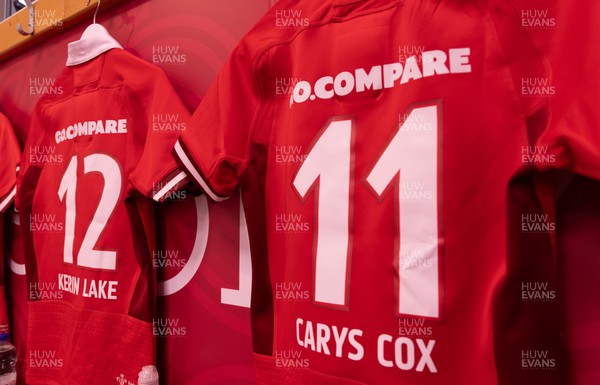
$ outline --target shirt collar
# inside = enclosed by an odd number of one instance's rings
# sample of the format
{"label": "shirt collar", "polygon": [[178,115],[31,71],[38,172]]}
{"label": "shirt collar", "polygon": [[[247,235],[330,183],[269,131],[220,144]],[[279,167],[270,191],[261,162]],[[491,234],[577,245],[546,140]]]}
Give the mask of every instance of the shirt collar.
{"label": "shirt collar", "polygon": [[88,61],[111,49],[116,48],[122,49],[122,47],[108,32],[104,27],[99,24],[91,24],[84,32],[80,40],[68,44],[68,53],[67,66],[74,66]]}

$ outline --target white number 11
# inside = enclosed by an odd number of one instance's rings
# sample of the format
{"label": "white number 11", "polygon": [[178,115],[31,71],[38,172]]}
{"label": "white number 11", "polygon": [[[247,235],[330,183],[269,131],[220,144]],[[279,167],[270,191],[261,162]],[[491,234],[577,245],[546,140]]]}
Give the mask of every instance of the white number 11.
{"label": "white number 11", "polygon": [[[400,185],[397,189],[400,213],[396,213],[400,235],[400,244],[395,256],[399,282],[396,306],[400,314],[435,318],[439,317],[440,302],[439,298],[438,215],[438,113],[441,106],[437,104],[412,109],[374,165],[366,178],[366,182],[379,199],[383,199],[400,174]],[[317,215],[317,235],[314,277],[314,294],[316,302],[343,307],[348,307],[348,300],[351,246],[350,237],[351,209],[354,193],[354,166],[353,119],[332,120],[312,148],[293,181],[293,185],[302,198],[306,198],[318,180]],[[426,198],[418,195],[419,191],[427,191]],[[381,258],[377,254],[372,258]]]}

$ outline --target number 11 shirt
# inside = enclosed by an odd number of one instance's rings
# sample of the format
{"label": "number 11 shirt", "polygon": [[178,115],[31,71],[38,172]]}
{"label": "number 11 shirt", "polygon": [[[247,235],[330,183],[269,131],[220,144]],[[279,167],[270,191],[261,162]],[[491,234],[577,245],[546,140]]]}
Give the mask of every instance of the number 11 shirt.
{"label": "number 11 shirt", "polygon": [[[179,164],[214,201],[226,199],[238,184],[242,188],[256,269],[266,258],[271,292],[254,293],[253,312],[263,312],[264,318],[254,318],[255,342],[271,326],[272,350],[257,356],[259,384],[348,384],[493,385],[499,383],[494,346],[493,300],[506,269],[506,193],[511,176],[524,165],[522,153],[531,141],[526,119],[544,107],[544,100],[522,94],[522,79],[546,77],[542,63],[519,24],[516,12],[501,1],[326,1],[308,13],[296,8],[296,2],[280,1],[235,50],[173,150]],[[280,31],[296,17],[306,21],[292,33]],[[256,306],[266,304],[264,297],[272,297],[272,308]],[[540,371],[541,384],[553,373]],[[165,192],[153,196],[160,200]]]}

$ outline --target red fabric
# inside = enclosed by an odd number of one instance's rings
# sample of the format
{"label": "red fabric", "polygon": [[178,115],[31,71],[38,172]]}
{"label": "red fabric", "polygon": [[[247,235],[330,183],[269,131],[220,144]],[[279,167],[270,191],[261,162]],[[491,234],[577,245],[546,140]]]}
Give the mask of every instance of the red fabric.
{"label": "red fabric", "polygon": [[14,212],[10,212],[6,221],[6,251],[5,262],[6,293],[9,306],[9,310],[11,331],[11,341],[16,348],[18,356],[17,365],[17,379],[19,384],[25,384],[25,365],[27,361],[27,354],[26,343],[27,339],[28,311],[28,298],[29,290],[25,273],[25,253],[23,247],[18,214]]}
{"label": "red fabric", "polygon": [[[562,174],[569,171],[580,175],[556,178],[545,181],[557,191],[553,200],[556,205],[557,247],[559,252],[556,257],[553,280],[558,282],[557,295],[562,310],[559,317],[554,318],[552,323],[560,326],[565,356],[559,364],[568,374],[563,383],[571,385],[586,385],[600,382],[600,342],[600,313],[597,308],[598,287],[596,278],[598,274],[597,251],[599,246],[598,227],[600,216],[597,205],[597,182],[600,178],[600,134],[598,128],[600,117],[597,102],[600,98],[600,57],[597,48],[600,44],[600,31],[597,26],[597,16],[600,12],[600,3],[592,0],[583,0],[575,8],[564,2],[553,2],[542,0],[514,0],[521,12],[523,26],[534,39],[538,49],[548,57],[552,75],[548,84],[550,93],[550,114],[548,118],[548,127],[536,143],[537,147],[552,157],[552,162],[540,163],[537,168],[547,171],[560,169]],[[548,320],[540,319],[539,325],[546,325]]]}
{"label": "red fabric", "polygon": [[[478,384],[519,383],[523,374],[517,370],[500,377],[495,339],[502,339],[514,331],[494,322],[493,302],[507,269],[507,191],[511,177],[524,166],[523,153],[540,129],[527,126],[527,119],[546,105],[544,98],[522,94],[518,86],[522,78],[547,76],[543,62],[518,24],[518,13],[501,2],[444,2],[416,1],[396,2],[320,2],[321,8],[307,15],[311,25],[291,35],[275,34],[272,21],[278,14],[273,9],[240,44],[192,118],[189,131],[183,134],[176,151],[180,164],[216,200],[230,194],[239,183],[245,197],[253,245],[267,245],[267,250],[253,254],[259,259],[268,258],[272,294],[274,317],[272,358],[282,360],[274,375],[283,383],[323,383],[361,383]],[[403,170],[398,171],[389,188],[378,197],[369,186],[368,176],[411,109],[428,106],[437,109],[439,126],[438,145],[438,185],[428,185],[422,193],[438,191],[439,294],[423,284],[404,288],[408,300],[426,291],[439,299],[439,315],[429,318],[402,315],[398,319],[398,273],[413,274],[395,262],[399,241],[397,192],[403,181]],[[317,303],[315,288],[315,249],[327,239],[318,239],[319,227],[345,212],[324,210],[318,197],[329,196],[340,184],[324,184],[332,174],[317,174],[313,167],[345,164],[350,151],[350,188],[326,203],[339,210],[339,202],[350,202],[346,294],[342,304]],[[357,69],[381,71],[381,66],[400,61],[404,66],[412,51],[445,51],[468,47],[470,71],[400,81],[396,79],[389,88],[361,91],[352,86],[327,97],[331,84],[320,94],[315,91],[318,80],[348,72],[352,77]],[[309,154],[333,121],[351,121],[349,145],[342,136],[330,140],[320,159]],[[309,82],[313,98],[296,98],[277,92],[282,81]],[[304,167],[315,171],[313,188],[302,194],[294,184]],[[336,344],[333,335],[343,331],[356,333],[356,341]],[[329,246],[346,236],[345,224],[336,222]],[[417,167],[432,154],[416,154],[414,159],[400,167]],[[427,343],[434,367],[419,365]],[[379,336],[398,342],[395,362],[393,341],[378,352]],[[546,381],[549,372],[532,372],[526,381]],[[425,274],[433,257],[428,256],[415,271]],[[419,227],[421,218],[414,217],[403,225]],[[310,338],[320,333],[324,342],[310,345]],[[273,383],[264,376],[259,367],[259,383]],[[323,290],[333,290],[334,282],[327,282]],[[255,329],[266,326],[255,321]],[[329,215],[318,219],[320,211]],[[520,302],[518,296],[506,300]]]}
{"label": "red fabric", "polygon": [[562,230],[559,234],[559,269],[564,311],[564,333],[567,351],[570,374],[568,385],[583,385],[600,383],[600,307],[598,300],[600,293],[600,283],[598,279],[598,271],[600,271],[600,240],[598,236],[600,232],[600,202],[598,198],[600,187],[598,181],[577,176],[560,197],[557,208],[558,216],[557,226]]}
{"label": "red fabric", "polygon": [[[63,93],[46,96],[37,104],[28,133],[19,181],[19,206],[24,237],[30,295],[28,352],[50,349],[50,339],[65,362],[62,368],[28,367],[28,382],[33,384],[43,378],[58,384],[111,383],[121,374],[134,383],[142,364],[154,364],[153,336],[151,327],[155,305],[155,283],[152,255],[155,245],[154,209],[152,201],[142,197],[154,188],[146,176],[165,172],[160,154],[167,155],[178,134],[179,130],[164,130],[154,123],[171,117],[183,123],[187,118],[188,112],[176,95],[163,71],[122,50],[114,49],[86,63],[64,69],[54,85]],[[91,359],[99,346],[108,353],[137,351],[140,359],[107,360],[111,368],[95,367],[84,362]],[[127,333],[103,333],[111,330],[111,321],[116,318],[132,329]],[[53,328],[70,333],[46,338],[44,333]],[[66,309],[63,314],[45,313],[53,308]],[[87,324],[88,314],[93,323]]]}
{"label": "red fabric", "polygon": [[137,383],[137,376],[141,368],[154,360],[153,341],[147,337],[152,334],[152,327],[149,323],[124,314],[96,311],[75,306],[65,301],[38,301],[29,303],[29,329],[28,338],[30,342],[27,360],[27,384],[60,384],[77,385],[81,384],[100,385],[115,383],[121,377],[134,384]]}
{"label": "red fabric", "polygon": [[2,155],[2,161],[0,164],[0,212],[5,211],[10,205],[14,198],[14,189],[16,185],[16,175],[17,167],[19,163],[21,154],[19,144],[14,133],[12,126],[6,117],[0,113],[0,152]]}
{"label": "red fabric", "polygon": [[[11,244],[12,240],[9,233],[4,231],[6,223],[9,227],[11,218],[8,218],[12,213],[11,205],[14,199],[17,175],[17,170],[21,154],[20,148],[11,124],[5,116],[0,113],[0,153],[2,157],[0,164],[0,262],[0,301],[0,333],[12,333],[10,326],[15,324],[9,321],[9,310],[7,304],[7,298],[12,288],[10,279],[6,276],[7,272],[4,265],[4,252]],[[13,334],[11,340],[16,340]],[[19,330],[20,325],[15,328]],[[4,238],[7,233],[8,237]]]}

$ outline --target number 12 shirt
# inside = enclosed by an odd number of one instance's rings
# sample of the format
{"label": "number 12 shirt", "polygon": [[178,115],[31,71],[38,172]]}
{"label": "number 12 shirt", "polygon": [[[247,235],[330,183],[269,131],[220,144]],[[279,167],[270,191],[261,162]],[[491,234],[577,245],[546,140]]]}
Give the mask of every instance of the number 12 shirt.
{"label": "number 12 shirt", "polygon": [[[152,327],[154,314],[155,282],[151,256],[155,246],[155,230],[153,202],[139,194],[137,186],[146,183],[147,173],[158,174],[166,170],[160,154],[168,154],[170,143],[176,140],[180,125],[189,115],[162,71],[121,49],[113,49],[87,61],[77,57],[79,51],[74,49],[69,58],[82,64],[66,67],[56,81],[63,93],[45,96],[37,105],[32,118],[19,177],[18,203],[28,259],[26,264],[30,290],[27,381],[32,384],[87,384],[134,383],[142,366],[153,364],[155,351]],[[84,55],[91,47],[80,47]]]}

